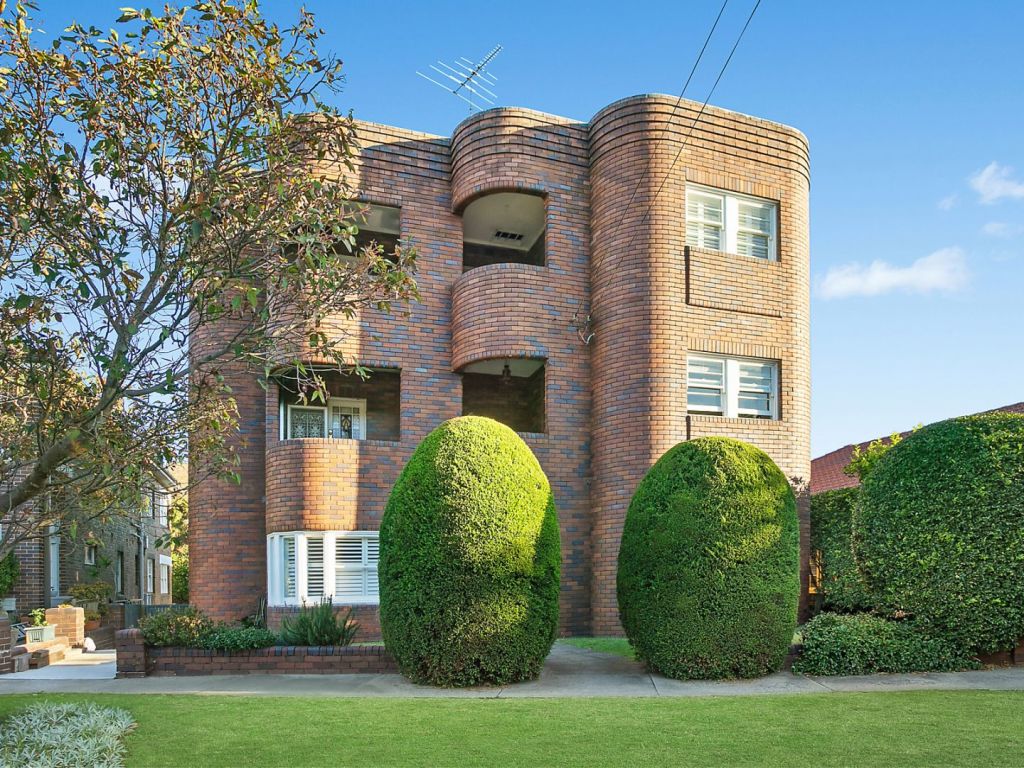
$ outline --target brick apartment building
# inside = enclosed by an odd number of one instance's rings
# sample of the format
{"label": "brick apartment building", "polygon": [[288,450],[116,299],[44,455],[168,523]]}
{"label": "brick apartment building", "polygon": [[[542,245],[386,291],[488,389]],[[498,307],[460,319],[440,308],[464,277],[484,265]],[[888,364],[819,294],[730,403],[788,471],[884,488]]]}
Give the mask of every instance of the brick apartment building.
{"label": "brick apartment building", "polygon": [[242,485],[205,482],[191,492],[191,594],[193,602],[218,618],[238,619],[267,595],[272,625],[301,602],[330,594],[339,606],[355,606],[366,638],[377,632],[376,533],[392,484],[419,441],[440,422],[464,414],[490,415],[519,431],[551,479],[560,518],[563,551],[561,629],[564,634],[620,634],[615,588],[616,560],[625,511],[640,478],[662,453],[681,440],[714,434],[740,438],[766,450],[792,480],[800,500],[804,586],[807,578],[807,486],[810,475],[808,149],[805,137],[793,128],[709,106],[689,134],[701,105],[665,96],[645,95],[617,101],[585,123],[514,107],[475,113],[445,138],[377,124],[359,123],[360,153],[351,182],[371,211],[362,237],[414,243],[420,255],[417,280],[423,298],[406,317],[368,311],[334,326],[347,354],[375,371],[370,379],[329,375],[330,402],[322,408],[299,404],[282,379],[264,390],[254,377],[237,372],[230,377],[241,416]]}

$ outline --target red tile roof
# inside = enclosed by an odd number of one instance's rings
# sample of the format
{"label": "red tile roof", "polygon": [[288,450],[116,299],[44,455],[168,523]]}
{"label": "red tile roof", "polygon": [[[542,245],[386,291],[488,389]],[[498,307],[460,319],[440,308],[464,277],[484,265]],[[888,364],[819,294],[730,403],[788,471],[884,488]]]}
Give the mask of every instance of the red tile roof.
{"label": "red tile roof", "polygon": [[[855,445],[851,444],[838,449],[812,460],[811,479],[811,495],[824,491],[857,486],[859,482],[858,478],[845,475],[843,470],[850,462]],[[1024,401],[983,412],[984,413],[996,411],[1024,414]],[[866,441],[858,444],[862,449],[867,447],[871,441]],[[901,436],[906,436],[910,432],[902,432]],[[884,439],[889,440],[887,435]]]}

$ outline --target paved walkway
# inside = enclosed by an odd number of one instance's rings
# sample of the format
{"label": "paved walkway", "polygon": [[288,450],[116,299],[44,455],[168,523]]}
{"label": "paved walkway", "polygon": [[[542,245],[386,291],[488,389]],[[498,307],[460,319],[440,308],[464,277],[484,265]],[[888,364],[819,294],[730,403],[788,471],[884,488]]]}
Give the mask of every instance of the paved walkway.
{"label": "paved walkway", "polygon": [[170,677],[115,680],[113,663],[94,654],[25,673],[0,676],[0,694],[49,692],[356,697],[548,698],[569,697],[660,697],[734,696],[904,690],[1024,690],[1024,666],[958,673],[939,673],[810,678],[783,672],[757,680],[721,682],[713,681],[677,681],[646,672],[640,664],[624,658],[557,643],[554,648],[539,680],[497,688],[441,689],[414,685],[397,674],[309,675],[257,675]]}

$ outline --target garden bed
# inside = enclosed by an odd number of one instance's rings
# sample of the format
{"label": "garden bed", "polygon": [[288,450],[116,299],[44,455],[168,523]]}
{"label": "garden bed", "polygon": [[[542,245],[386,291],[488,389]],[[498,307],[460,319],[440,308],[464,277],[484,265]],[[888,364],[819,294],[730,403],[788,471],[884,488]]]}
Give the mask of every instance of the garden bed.
{"label": "garden bed", "polygon": [[394,660],[382,645],[316,646],[280,646],[240,651],[213,650],[179,647],[155,647],[145,645],[141,631],[137,629],[127,629],[116,632],[117,678],[136,678],[150,676],[188,676],[226,674],[327,674],[392,673],[398,671]]}

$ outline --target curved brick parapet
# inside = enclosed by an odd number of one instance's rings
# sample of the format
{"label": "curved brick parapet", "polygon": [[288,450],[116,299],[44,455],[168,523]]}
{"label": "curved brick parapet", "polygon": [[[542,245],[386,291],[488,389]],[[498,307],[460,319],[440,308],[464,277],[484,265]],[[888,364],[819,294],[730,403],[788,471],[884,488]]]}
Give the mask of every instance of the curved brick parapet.
{"label": "curved brick parapet", "polygon": [[374,530],[378,528],[381,514],[391,488],[407,457],[399,443],[380,441],[339,440],[327,438],[273,441],[266,451],[266,533],[300,530]]}
{"label": "curved brick parapet", "polygon": [[584,170],[588,164],[586,127],[569,119],[521,108],[495,108],[478,113],[463,121],[454,131],[451,147],[452,210],[460,211],[475,198],[487,193],[501,191],[532,191],[544,193],[550,191],[551,179],[543,169],[575,165]]}
{"label": "curved brick parapet", "polygon": [[556,275],[544,267],[510,263],[503,263],[476,268],[462,275],[452,287],[452,366],[455,371],[476,360],[510,357],[526,357],[547,358],[550,347],[552,332],[567,308],[564,297],[565,291]]}

